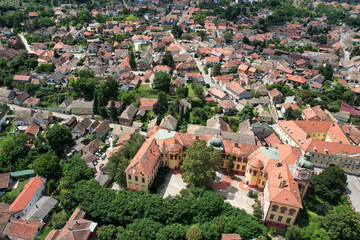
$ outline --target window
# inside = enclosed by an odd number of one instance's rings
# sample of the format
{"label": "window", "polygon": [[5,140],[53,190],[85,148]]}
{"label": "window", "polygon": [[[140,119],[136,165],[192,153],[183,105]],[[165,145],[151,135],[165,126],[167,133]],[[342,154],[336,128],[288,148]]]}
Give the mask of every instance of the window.
{"label": "window", "polygon": [[270,217],[271,220],[273,220],[274,216],[274,214],[271,214]]}
{"label": "window", "polygon": [[135,177],[135,181],[138,181],[138,177],[136,175]]}
{"label": "window", "polygon": [[279,216],[278,218],[278,222],[279,220],[281,222],[283,217],[281,216]]}
{"label": "window", "polygon": [[240,165],[238,165],[237,164],[236,169],[239,169],[240,167]]}
{"label": "window", "polygon": [[245,170],[245,166],[242,166],[242,170]]}
{"label": "window", "polygon": [[272,207],[272,211],[276,212],[278,208],[278,206],[277,205],[273,205]]}
{"label": "window", "polygon": [[289,210],[289,215],[292,216],[295,214],[296,210],[292,209]]}
{"label": "window", "polygon": [[142,183],[145,183],[145,178],[142,178]]}
{"label": "window", "polygon": [[291,221],[291,218],[287,218],[286,222],[288,225]]}
{"label": "window", "polygon": [[284,207],[282,207],[280,212],[283,213],[285,213],[287,209]]}
{"label": "window", "polygon": [[128,175],[128,179],[131,180],[131,175]]}

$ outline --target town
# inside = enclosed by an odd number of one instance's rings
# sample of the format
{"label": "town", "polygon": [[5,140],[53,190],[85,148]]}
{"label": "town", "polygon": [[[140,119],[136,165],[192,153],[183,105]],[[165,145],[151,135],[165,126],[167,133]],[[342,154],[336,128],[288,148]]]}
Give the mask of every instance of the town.
{"label": "town", "polygon": [[0,239],[23,240],[51,240],[176,239],[180,240],[221,239],[225,240],[264,239],[307,240],[314,239],[360,239],[360,4],[353,1],[207,0],[72,0],[62,1],[14,0],[0,2]]}

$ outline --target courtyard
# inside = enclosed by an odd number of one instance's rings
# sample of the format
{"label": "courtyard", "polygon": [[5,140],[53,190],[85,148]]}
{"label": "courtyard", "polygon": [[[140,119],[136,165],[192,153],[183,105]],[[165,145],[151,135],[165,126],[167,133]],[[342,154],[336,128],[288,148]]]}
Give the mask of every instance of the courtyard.
{"label": "courtyard", "polygon": [[[247,197],[248,188],[244,187],[242,183],[245,177],[236,175],[231,178],[220,171],[216,172],[216,176],[215,180],[213,184],[213,189],[215,193],[218,193],[225,197],[225,201],[229,203],[233,206],[244,210],[248,213],[252,215],[253,211],[252,205],[254,204],[254,199]],[[160,186],[158,190],[158,194],[165,198],[169,196],[174,196],[180,193],[181,190],[186,188],[186,183],[184,183],[179,172],[169,172],[166,177],[164,183]]]}

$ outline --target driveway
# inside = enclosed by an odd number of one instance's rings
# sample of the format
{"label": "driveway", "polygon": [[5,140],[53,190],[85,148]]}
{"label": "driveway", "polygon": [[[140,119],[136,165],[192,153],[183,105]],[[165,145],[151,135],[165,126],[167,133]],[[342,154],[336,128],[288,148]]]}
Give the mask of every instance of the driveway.
{"label": "driveway", "polygon": [[28,53],[34,53],[33,49],[32,51],[31,48],[23,34],[24,33],[19,33],[21,34],[18,34],[24,45]]}
{"label": "driveway", "polygon": [[186,188],[186,183],[184,183],[181,177],[181,174],[177,173],[173,173],[169,172],[167,175],[163,184],[161,184],[158,190],[158,194],[165,198],[169,196],[174,196],[180,194],[180,192],[181,190]]}

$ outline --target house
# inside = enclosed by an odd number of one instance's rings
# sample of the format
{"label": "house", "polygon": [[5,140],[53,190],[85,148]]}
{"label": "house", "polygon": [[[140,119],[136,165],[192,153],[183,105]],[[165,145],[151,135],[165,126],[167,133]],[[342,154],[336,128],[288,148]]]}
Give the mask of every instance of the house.
{"label": "house", "polygon": [[236,110],[236,105],[230,100],[222,100],[218,101],[218,104],[223,108],[223,112],[226,114],[229,114]]}
{"label": "house", "polygon": [[98,43],[95,42],[91,42],[88,46],[88,52],[92,53],[96,53],[98,51],[98,47],[99,49]]}
{"label": "house", "polygon": [[23,220],[31,222],[44,222],[47,220],[51,213],[54,207],[58,204],[58,200],[55,200],[54,198],[47,196],[42,196],[32,207],[28,212],[27,214],[22,217]]}
{"label": "house", "polygon": [[66,126],[69,131],[73,131],[72,130],[78,123],[78,122],[75,116],[72,116],[71,118],[66,121],[64,125]]}
{"label": "house", "polygon": [[296,110],[296,109],[300,111],[301,111],[300,107],[295,103],[283,103],[281,106],[281,114],[282,112],[283,116],[288,108],[292,108],[292,110]]}
{"label": "house", "polygon": [[0,239],[5,239],[5,233],[6,233],[5,229],[8,229],[10,222],[14,213],[9,211],[10,204],[5,203],[1,203],[0,206]]}
{"label": "house", "polygon": [[90,154],[94,154],[96,152],[100,145],[101,141],[99,138],[96,138],[93,140],[88,144],[80,150],[80,153],[84,155]]}
{"label": "house", "polygon": [[30,75],[16,75],[13,77],[13,81],[15,81],[17,83],[21,84],[25,84],[30,82]]}
{"label": "house", "polygon": [[116,124],[115,123],[111,132],[111,135],[113,139],[117,139],[129,134],[135,133],[139,133],[139,130],[135,129],[135,128],[128,126],[127,126]]}
{"label": "house", "polygon": [[0,189],[1,193],[2,191],[6,191],[9,186],[10,182],[10,174],[9,172],[7,173],[0,173]]}
{"label": "house", "polygon": [[258,114],[256,118],[257,118],[258,121],[263,122],[272,123],[274,122],[274,118],[272,117],[271,113],[266,110],[263,106],[264,105],[259,105],[255,107],[255,112]]}
{"label": "house", "polygon": [[268,90],[268,94],[270,98],[270,99],[274,104],[281,103],[283,99],[283,95],[282,94],[278,89],[275,88],[273,89],[269,91]]}
{"label": "house", "polygon": [[108,133],[110,129],[109,122],[106,120],[104,120],[104,121],[100,123],[100,125],[96,127],[94,131],[92,133],[95,138],[104,139],[104,138]]}
{"label": "house", "polygon": [[107,52],[111,52],[112,50],[112,45],[107,42],[105,42],[105,43],[101,45],[101,49]]}
{"label": "house", "polygon": [[37,136],[40,130],[40,126],[39,125],[35,123],[31,123],[27,128],[25,132],[25,134],[28,134],[30,138],[31,139],[35,139]]}
{"label": "house", "polygon": [[20,217],[26,214],[42,195],[44,190],[45,190],[45,180],[39,177],[34,177],[26,184],[25,185],[23,190],[22,191],[10,206],[9,211],[17,213],[14,216],[14,218]]}
{"label": "house", "polygon": [[0,102],[4,102],[7,103],[11,101],[15,98],[15,91],[6,89],[7,88],[0,88]]}
{"label": "house", "polygon": [[302,113],[302,117],[304,120],[313,121],[330,121],[330,119],[326,114],[321,108],[320,106],[313,106],[315,107],[308,106],[305,110],[304,109]]}
{"label": "house", "polygon": [[72,96],[69,97],[62,102],[59,106],[59,108],[60,112],[65,113],[67,113],[71,111],[71,105],[74,100]]}
{"label": "house", "polygon": [[221,62],[219,57],[205,57],[204,61],[204,65],[209,64],[213,66],[213,65],[220,64],[220,62]]}
{"label": "house", "polygon": [[11,221],[8,229],[6,233],[6,235],[9,239],[14,240],[35,240],[36,238],[40,233],[45,224],[46,223],[38,222],[29,222],[26,220],[20,219],[15,220]]}
{"label": "house", "polygon": [[170,114],[168,115],[162,119],[161,124],[160,122],[160,127],[161,127],[165,128],[169,130],[176,131],[177,127],[177,122],[178,122],[176,118],[175,118]]}
{"label": "house", "polygon": [[148,69],[149,69],[151,63],[150,59],[149,59],[145,57],[142,58],[138,59],[140,60],[137,60],[136,64],[136,68],[139,70],[144,71]]}
{"label": "house", "polygon": [[93,113],[93,101],[77,100],[76,100],[71,103],[71,111],[73,114],[82,115],[92,115]]}
{"label": "house", "polygon": [[224,92],[219,89],[214,87],[210,92],[210,94],[214,96],[215,98],[220,100],[224,100],[228,99],[228,97],[225,92]]}
{"label": "house", "polygon": [[63,240],[67,239],[72,240],[76,240],[80,239],[79,236],[83,240],[89,240],[95,238],[96,233],[97,229],[97,223],[85,219],[85,215],[86,213],[82,210],[78,208],[77,208],[71,216],[65,225],[61,230],[51,230],[50,232],[45,239],[46,240]]}
{"label": "house", "polygon": [[87,129],[91,124],[92,123],[89,118],[85,118],[77,124],[72,130],[72,133],[80,136],[83,136],[87,130]]}
{"label": "house", "polygon": [[40,100],[39,98],[31,97],[30,97],[23,102],[23,106],[28,108],[32,108],[36,107]]}
{"label": "house", "polygon": [[238,83],[234,81],[230,82],[225,85],[225,92],[232,98],[236,100],[237,100],[244,99],[242,98],[248,99],[252,98],[251,94],[247,91]]}
{"label": "house", "polygon": [[197,72],[186,72],[185,77],[186,82],[187,80],[192,79],[195,81],[197,81],[197,82],[202,84],[203,82],[204,84],[204,79],[201,73]]}
{"label": "house", "polygon": [[31,120],[34,113],[34,111],[32,110],[16,110],[15,112],[14,119],[13,121],[15,126],[22,126],[29,125]]}
{"label": "house", "polygon": [[257,92],[260,96],[264,96],[268,95],[268,91],[265,86],[266,85],[262,84],[262,82],[258,82],[251,84],[251,89]]}
{"label": "house", "polygon": [[21,92],[23,93],[19,93],[18,96],[17,94],[14,100],[14,104],[21,106],[26,99],[30,97],[30,95],[26,92]]}
{"label": "house", "polygon": [[171,68],[169,66],[165,65],[156,65],[153,69],[154,72],[157,72],[162,71],[168,73],[166,74],[170,74]]}
{"label": "house", "polygon": [[[116,112],[117,110],[117,114],[121,114],[120,113],[122,109],[122,103],[119,101],[114,101]],[[106,107],[108,115],[110,115],[111,102],[113,101],[109,100]]]}
{"label": "house", "polygon": [[156,98],[140,98],[140,106],[139,110],[146,111],[153,111],[158,110],[160,106],[158,104],[158,99]]}
{"label": "house", "polygon": [[131,104],[126,108],[118,118],[119,119],[119,123],[126,126],[131,126],[133,119],[138,110],[134,104]]}

